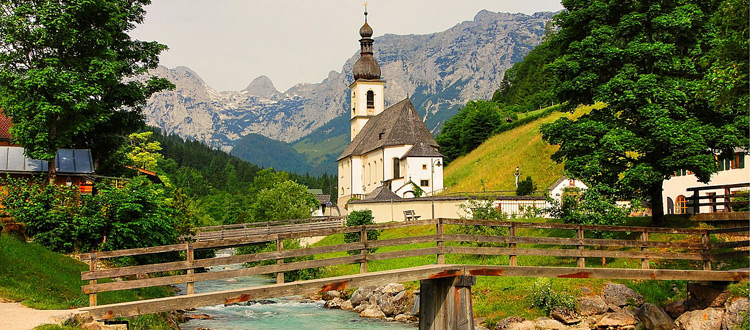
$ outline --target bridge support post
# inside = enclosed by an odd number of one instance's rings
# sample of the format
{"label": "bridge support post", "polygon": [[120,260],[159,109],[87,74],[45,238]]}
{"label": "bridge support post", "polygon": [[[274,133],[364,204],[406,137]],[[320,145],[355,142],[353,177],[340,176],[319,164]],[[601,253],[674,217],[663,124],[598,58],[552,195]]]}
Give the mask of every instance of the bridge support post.
{"label": "bridge support post", "polygon": [[[187,269],[186,274],[190,275],[194,274],[194,269],[192,268],[194,260],[194,251],[192,242],[186,242],[186,259],[189,264],[191,268]],[[187,295],[191,295],[195,293],[194,286],[195,288],[195,284],[192,280],[186,283],[186,287]]]}
{"label": "bridge support post", "polygon": [[420,296],[419,303],[420,307],[419,330],[474,330],[474,321],[471,296],[471,286],[476,285],[476,278],[473,276],[458,276],[454,277],[424,280],[420,281]]}
{"label": "bridge support post", "polygon": [[[90,271],[96,271],[97,263],[97,257],[95,252],[90,253],[89,264]],[[90,307],[97,306],[97,295],[96,293],[92,293],[90,294],[89,295],[89,305]],[[98,280],[94,279],[89,281],[89,283],[92,287],[97,284],[97,281]]]}
{"label": "bridge support post", "polygon": [[[280,254],[283,250],[283,240],[281,237],[277,237],[276,243],[277,245],[277,250]],[[284,272],[277,272],[276,274],[276,278],[277,284],[283,284],[284,282]],[[284,263],[284,259],[283,258],[279,258],[278,260],[277,258],[277,266],[279,267]]]}

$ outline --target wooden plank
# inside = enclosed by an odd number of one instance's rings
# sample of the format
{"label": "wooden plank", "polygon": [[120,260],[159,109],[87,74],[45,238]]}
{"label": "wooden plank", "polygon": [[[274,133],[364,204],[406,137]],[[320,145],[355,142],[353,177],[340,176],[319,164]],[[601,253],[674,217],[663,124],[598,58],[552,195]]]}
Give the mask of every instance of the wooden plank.
{"label": "wooden plank", "polygon": [[350,275],[312,280],[287,283],[276,285],[267,285],[255,287],[206,293],[200,293],[188,296],[178,296],[106,305],[81,309],[82,312],[87,312],[96,319],[108,319],[118,317],[124,317],[183,309],[217,305],[229,302],[238,302],[302,294],[325,290],[340,290],[362,286],[377,285],[393,282],[405,282],[431,278],[460,275],[463,267],[452,265],[430,265],[403,269]]}
{"label": "wooden plank", "polygon": [[266,274],[311,268],[359,262],[362,257],[358,255],[352,256],[313,260],[282,264],[278,265],[258,266],[250,268],[243,268],[235,270],[200,273],[189,275],[180,275],[134,280],[121,282],[101,283],[82,287],[82,292],[86,294],[99,292],[123,290],[147,287],[178,284],[182,283],[221,279],[243,276]]}
{"label": "wooden plank", "polygon": [[717,281],[723,281],[730,282],[743,280],[748,278],[750,274],[747,270],[739,271],[718,271],[651,269],[647,270],[639,269],[603,268],[546,267],[518,266],[514,267],[506,266],[488,266],[464,266],[465,274],[476,276],[502,276],[535,277],[580,278],[613,279],[640,280],[646,279],[659,280]]}
{"label": "wooden plank", "polygon": [[711,248],[714,249],[729,248],[742,247],[746,247],[750,246],[750,240],[742,240],[740,241],[725,242],[717,243],[711,243]]}
{"label": "wooden plank", "polygon": [[742,258],[746,258],[750,257],[749,252],[747,251],[732,251],[734,252],[719,253],[711,254],[709,258],[712,261],[717,261],[715,262],[722,261],[727,259]]}
{"label": "wooden plank", "polygon": [[431,247],[429,248],[425,248],[405,250],[388,252],[376,253],[371,253],[367,255],[367,260],[380,260],[400,258],[419,256],[430,255],[436,255],[441,250],[437,247]]}
{"label": "wooden plank", "polygon": [[514,237],[502,236],[489,236],[475,235],[453,234],[445,234],[444,236],[446,241],[465,242],[502,243],[537,244],[551,245],[574,246],[578,245],[604,247],[647,247],[670,248],[695,249],[701,249],[705,246],[699,243],[679,242],[642,241],[632,240],[600,239],[556,238],[558,237],[538,237],[518,236]]}
{"label": "wooden plank", "polygon": [[[96,258],[100,260],[103,259],[118,257],[138,255],[171,252],[179,251],[183,251],[185,247],[184,243],[176,244],[152,247],[140,248],[126,249],[122,250],[110,251],[96,252]],[[80,260],[84,261],[89,260],[90,256],[88,253],[79,255]]]}
{"label": "wooden plank", "polygon": [[[202,259],[198,259],[193,262],[192,268],[203,268],[221,265],[237,264],[270,260],[275,260],[279,258],[288,258],[312,255],[326,253],[341,252],[351,250],[356,250],[364,247],[360,242],[345,244],[298,249],[292,250],[285,250],[280,253],[275,251],[244,255],[240,255]],[[187,262],[183,261],[165,263],[98,270],[94,272],[82,272],[82,280],[109,278],[140,274],[180,270],[184,270],[192,267]]]}
{"label": "wooden plank", "polygon": [[600,250],[555,249],[534,249],[514,248],[482,247],[446,247],[446,253],[453,254],[480,255],[517,255],[540,256],[563,257],[573,257],[580,258],[593,257],[597,258],[604,257],[608,258],[653,259],[703,260],[709,257],[709,254],[699,253],[641,252],[643,251],[622,251]]}
{"label": "wooden plank", "polygon": [[411,244],[422,243],[426,243],[435,242],[439,237],[439,235],[425,235],[421,236],[417,236],[398,238],[394,239],[371,241],[367,241],[367,248],[377,248],[389,246],[395,246]]}
{"label": "wooden plank", "polygon": [[687,188],[686,191],[691,191],[710,190],[728,188],[750,187],[750,183],[739,183],[737,184],[718,185],[708,186],[704,186]]}
{"label": "wooden plank", "polygon": [[628,232],[640,232],[646,230],[652,233],[683,234],[703,235],[708,229],[665,228],[663,227],[647,227],[625,226],[580,225],[574,224],[541,223],[506,221],[477,220],[467,219],[443,219],[445,224],[460,225],[470,225],[474,226],[479,225],[501,227],[509,227],[513,224],[519,228],[546,229],[553,229],[576,230],[580,227],[585,230],[607,231]]}
{"label": "wooden plank", "polygon": [[750,232],[750,227],[735,227],[733,228],[724,228],[714,229],[710,230],[710,234],[729,233],[746,232]]}

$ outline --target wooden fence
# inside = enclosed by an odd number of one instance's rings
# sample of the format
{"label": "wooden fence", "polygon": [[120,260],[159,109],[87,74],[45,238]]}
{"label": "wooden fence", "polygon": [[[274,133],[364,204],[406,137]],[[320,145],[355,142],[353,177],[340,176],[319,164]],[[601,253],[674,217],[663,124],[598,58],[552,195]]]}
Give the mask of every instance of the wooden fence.
{"label": "wooden fence", "polygon": [[196,233],[193,235],[183,237],[184,240],[197,241],[197,242],[259,236],[257,235],[285,234],[297,232],[306,232],[333,228],[337,228],[345,226],[346,217],[321,217],[317,218],[289,220],[281,221],[259,222],[217,226],[203,227],[197,228]]}
{"label": "wooden fence", "polygon": [[[82,279],[90,283],[82,287],[82,292],[90,295],[90,306],[96,306],[96,294],[101,292],[187,283],[187,295],[194,294],[194,282],[262,274],[277,273],[277,283],[283,283],[283,272],[344,264],[359,264],[360,273],[366,273],[368,261],[434,255],[438,264],[445,264],[445,256],[453,254],[480,255],[508,255],[508,265],[512,270],[505,273],[514,276],[550,276],[561,270],[554,267],[527,267],[518,265],[518,256],[545,256],[575,258],[575,269],[589,269],[593,272],[600,268],[586,268],[586,258],[623,258],[640,260],[640,269],[647,270],[651,267],[650,260],[686,260],[698,262],[699,271],[690,269],[658,271],[638,272],[634,275],[631,269],[600,269],[602,274],[613,278],[678,279],[729,281],[739,279],[736,274],[730,275],[720,271],[710,272],[713,262],[735,257],[747,257],[748,240],[712,244],[711,235],[726,233],[748,232],[750,228],[693,229],[619,226],[606,226],[451,219],[432,219],[405,223],[400,222],[366,226],[329,228],[300,232],[265,234],[254,236],[115,251],[98,252],[82,255],[81,259],[89,263],[90,270],[82,273]],[[185,251],[185,260],[163,263],[97,270],[96,263],[103,259],[180,251]],[[328,235],[340,233],[360,233],[360,242],[284,250],[283,240]],[[276,251],[195,260],[195,250],[243,246],[275,242]],[[411,227],[416,226],[435,226],[435,234],[373,241],[367,240],[366,231]],[[507,235],[474,235],[462,234],[458,227],[476,225],[507,228]],[[194,270],[212,266],[256,262],[269,261],[276,263],[239,269],[196,273]],[[348,251],[355,250],[359,254],[285,263],[283,259]],[[395,251],[370,253],[369,249],[407,245],[423,242],[430,246]],[[637,233],[635,238],[606,239],[593,237],[593,232],[626,233]],[[549,230],[544,234],[566,233],[553,237],[522,236],[520,229]],[[498,275],[489,265],[474,270],[474,275]],[[493,243],[493,246],[465,246],[463,242]],[[123,278],[123,281],[101,283],[97,281],[108,278]],[[662,234],[658,240],[652,234]]]}

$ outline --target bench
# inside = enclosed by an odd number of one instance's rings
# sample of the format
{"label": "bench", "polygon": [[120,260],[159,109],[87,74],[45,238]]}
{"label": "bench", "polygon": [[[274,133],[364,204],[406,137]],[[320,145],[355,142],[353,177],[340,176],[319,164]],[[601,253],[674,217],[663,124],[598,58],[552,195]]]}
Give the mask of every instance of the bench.
{"label": "bench", "polygon": [[417,220],[422,216],[416,215],[414,210],[405,210],[404,212],[405,220],[408,221],[413,220]]}

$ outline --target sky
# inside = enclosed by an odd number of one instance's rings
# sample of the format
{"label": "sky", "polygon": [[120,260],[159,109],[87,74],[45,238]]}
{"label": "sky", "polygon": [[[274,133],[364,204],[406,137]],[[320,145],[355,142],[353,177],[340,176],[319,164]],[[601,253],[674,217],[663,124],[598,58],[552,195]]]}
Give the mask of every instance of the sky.
{"label": "sky", "polygon": [[[220,91],[235,91],[244,89],[256,77],[266,75],[272,80],[276,88],[283,91],[298,83],[317,83],[325,79],[331,70],[340,71],[345,61],[359,50],[358,31],[363,23],[364,0],[154,0],[147,8],[146,20],[130,33],[132,37],[141,40],[155,40],[171,48],[160,55],[161,64],[168,67],[187,66],[200,75],[209,86]],[[523,13],[530,14],[541,11],[557,11],[563,8],[558,0],[371,0],[368,4],[368,21],[374,31],[374,37],[390,34],[426,34],[443,31],[461,22],[471,20],[482,9],[498,12]]]}

